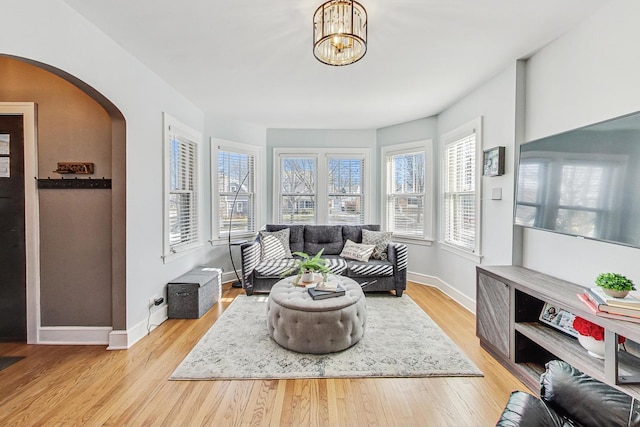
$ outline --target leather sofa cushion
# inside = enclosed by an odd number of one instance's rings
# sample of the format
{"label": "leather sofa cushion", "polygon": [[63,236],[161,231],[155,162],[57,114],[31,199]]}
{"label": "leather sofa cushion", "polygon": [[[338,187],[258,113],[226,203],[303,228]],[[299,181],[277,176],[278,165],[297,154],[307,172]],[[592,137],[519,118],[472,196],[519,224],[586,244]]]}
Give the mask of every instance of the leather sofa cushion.
{"label": "leather sofa cushion", "polygon": [[324,248],[323,255],[339,255],[343,249],[344,243],[342,236],[342,226],[320,225],[306,225],[304,228],[304,252],[311,256],[317,254],[320,250]]}
{"label": "leather sofa cushion", "polygon": [[501,416],[495,427],[538,427],[542,426],[551,427],[555,427],[574,426],[574,424],[560,416],[546,406],[542,401],[530,394],[520,391],[514,391],[511,395]]}
{"label": "leather sofa cushion", "polygon": [[594,427],[609,426],[640,426],[640,414],[637,402],[628,395],[581,372],[565,362],[554,360],[547,363],[546,370],[541,376],[540,381],[541,387],[540,394],[542,399],[559,414],[564,415],[581,425]]}
{"label": "leather sofa cushion", "polygon": [[278,231],[286,228],[290,228],[290,252],[304,252],[304,225],[295,225],[273,224],[267,224],[265,228],[268,232]]}

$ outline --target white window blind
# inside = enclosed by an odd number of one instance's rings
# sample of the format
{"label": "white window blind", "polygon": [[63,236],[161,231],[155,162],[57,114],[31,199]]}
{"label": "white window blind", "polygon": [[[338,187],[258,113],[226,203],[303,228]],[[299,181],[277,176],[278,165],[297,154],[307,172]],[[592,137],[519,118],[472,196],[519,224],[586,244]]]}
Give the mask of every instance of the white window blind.
{"label": "white window blind", "polygon": [[280,224],[315,224],[317,216],[316,204],[317,200],[317,157],[296,157],[282,156],[280,159],[279,205],[278,214],[278,220]]}
{"label": "white window blind", "polygon": [[415,237],[423,237],[425,233],[425,163],[426,155],[424,150],[389,155],[386,160],[388,173],[386,199],[386,215],[387,221],[386,228],[398,236]]}
{"label": "white window blind", "polygon": [[370,198],[368,194],[369,188],[370,173],[368,165],[369,149],[315,148],[302,148],[293,150],[275,147],[274,152],[274,176],[274,217],[282,224],[363,224],[367,222]]}
{"label": "white window blind", "polygon": [[226,150],[222,147],[218,147],[218,198],[219,202],[218,211],[218,222],[219,237],[227,237],[231,232],[231,236],[252,233],[256,231],[255,175],[256,155]]}
{"label": "white window blind", "polygon": [[170,252],[174,252],[199,241],[198,199],[197,194],[197,143],[182,135],[176,128],[169,126],[169,133],[169,195],[168,210],[169,244]]}
{"label": "white window blind", "polygon": [[364,181],[365,163],[364,158],[347,158],[337,157],[328,155],[328,224],[364,224],[365,208]]}
{"label": "white window blind", "polygon": [[476,137],[475,130],[473,133],[448,143],[445,148],[444,195],[444,224],[443,237],[445,242],[470,252],[474,252],[476,248]]}

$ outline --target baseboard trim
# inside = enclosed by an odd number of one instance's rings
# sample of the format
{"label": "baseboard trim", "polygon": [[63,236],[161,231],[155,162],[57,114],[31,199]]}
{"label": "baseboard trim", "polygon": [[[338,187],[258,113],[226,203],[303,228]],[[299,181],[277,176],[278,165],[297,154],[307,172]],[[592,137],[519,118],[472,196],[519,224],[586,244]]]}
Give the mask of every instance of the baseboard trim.
{"label": "baseboard trim", "polygon": [[109,335],[109,344],[106,350],[125,350],[129,348],[128,343],[128,332],[125,330],[114,330]]}
{"label": "baseboard trim", "polygon": [[476,305],[476,301],[470,298],[439,278],[418,273],[408,272],[407,275],[407,280],[420,284],[435,287],[437,288],[462,306],[475,315]]}
{"label": "baseboard trim", "polygon": [[[145,319],[126,331],[126,338],[120,337],[119,340],[119,347],[113,349],[127,349],[129,348],[146,336],[158,326],[168,319],[168,305],[165,303],[157,308],[152,308],[152,311],[148,319],[149,330],[147,330],[147,319]],[[122,346],[126,340],[126,346]]]}
{"label": "baseboard trim", "polygon": [[57,326],[49,327],[47,326],[38,328],[38,339],[37,344],[50,345],[107,345],[109,342],[109,335],[112,331],[112,327],[89,327],[67,326]]}

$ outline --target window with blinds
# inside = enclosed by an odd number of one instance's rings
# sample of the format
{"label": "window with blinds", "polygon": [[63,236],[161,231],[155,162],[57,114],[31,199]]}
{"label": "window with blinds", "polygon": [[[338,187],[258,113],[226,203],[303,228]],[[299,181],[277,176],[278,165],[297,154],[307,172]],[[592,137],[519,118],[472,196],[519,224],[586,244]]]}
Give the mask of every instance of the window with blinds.
{"label": "window with blinds", "polygon": [[446,143],[444,159],[444,195],[443,232],[444,242],[470,252],[476,252],[477,213],[476,208],[476,133],[474,129],[470,134]]}
{"label": "window with blinds", "polygon": [[275,158],[279,168],[273,172],[277,184],[274,205],[274,217],[283,224],[364,224],[367,217],[367,203],[369,198],[366,194],[367,188],[367,167],[368,151],[349,149],[304,149],[293,151],[282,149],[275,149]]}
{"label": "window with blinds", "polygon": [[171,255],[181,252],[199,244],[199,233],[198,166],[198,147],[199,137],[197,133],[165,114],[165,127],[167,174],[166,178],[165,247],[165,259]]}
{"label": "window with blinds", "polygon": [[280,224],[315,224],[317,216],[316,204],[317,200],[317,157],[292,157],[284,156],[280,158],[279,209],[278,220]]}
{"label": "window with blinds", "polygon": [[388,176],[386,209],[387,229],[394,232],[394,235],[410,237],[423,237],[425,233],[425,164],[426,154],[423,150],[387,155],[387,164]]}
{"label": "window with blinds", "polygon": [[365,197],[363,188],[365,163],[363,158],[347,158],[335,157],[328,155],[328,224],[363,224],[365,211],[364,206],[364,199]]}
{"label": "window with blinds", "polygon": [[255,174],[256,154],[233,151],[218,145],[217,166],[218,180],[218,229],[220,238],[236,235],[250,234],[256,232]]}

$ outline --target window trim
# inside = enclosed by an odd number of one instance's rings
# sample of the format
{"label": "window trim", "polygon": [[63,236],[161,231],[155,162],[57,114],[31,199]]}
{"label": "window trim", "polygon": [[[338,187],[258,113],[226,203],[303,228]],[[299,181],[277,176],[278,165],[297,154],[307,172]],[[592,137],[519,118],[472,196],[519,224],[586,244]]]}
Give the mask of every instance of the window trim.
{"label": "window trim", "polygon": [[430,246],[434,239],[433,231],[434,215],[434,196],[435,188],[434,184],[433,139],[426,139],[412,142],[383,146],[381,152],[381,201],[380,206],[382,207],[381,218],[381,225],[384,230],[388,230],[388,214],[387,197],[388,191],[392,178],[389,173],[388,157],[420,151],[424,151],[425,155],[424,175],[425,188],[423,213],[424,217],[424,227],[422,237],[408,236],[394,233],[393,237],[395,241],[400,241],[408,243],[413,243]]}
{"label": "window trim", "polygon": [[[202,139],[202,134],[171,116],[167,113],[163,111],[163,147],[164,155],[163,162],[164,166],[163,225],[163,253],[162,257],[164,264],[173,260],[194,252],[202,247],[202,230],[201,226],[202,222],[202,191],[199,174],[200,168],[200,155]],[[194,190],[196,206],[196,215],[195,219],[197,227],[195,239],[188,243],[175,248],[171,246],[169,237],[170,229],[169,209],[171,190],[171,133],[177,133],[182,137],[195,144],[195,157],[193,174],[194,184]]]}
{"label": "window trim", "polygon": [[254,219],[254,223],[255,231],[243,233],[233,234],[231,239],[236,239],[251,238],[256,235],[261,223],[261,213],[263,187],[261,178],[262,150],[259,146],[242,143],[212,137],[210,138],[211,172],[211,236],[210,243],[213,245],[220,244],[228,241],[228,235],[220,236],[219,218],[217,214],[219,205],[220,197],[218,186],[218,179],[217,168],[219,151],[224,151],[250,155],[254,157],[254,202],[255,206]]}
{"label": "window trim", "polygon": [[[441,186],[439,198],[440,206],[440,222],[439,244],[447,251],[458,255],[470,260],[480,263],[482,259],[481,249],[482,245],[482,162],[483,158],[482,153],[483,146],[482,133],[482,117],[477,118],[441,135]],[[472,134],[475,133],[476,155],[475,178],[475,210],[476,214],[475,229],[475,244],[473,250],[468,250],[464,248],[445,241],[445,197],[447,170],[447,164],[446,151],[448,146]]]}
{"label": "window trim", "polygon": [[[365,171],[363,177],[363,189],[362,194],[364,198],[364,224],[370,224],[373,205],[372,200],[373,192],[371,188],[373,169],[371,162],[371,148],[303,148],[273,147],[273,199],[272,214],[273,221],[278,221],[281,195],[280,190],[280,161],[282,157],[316,158],[316,206],[326,206],[322,203],[328,200],[328,163],[330,158],[353,158],[349,156],[359,156],[363,158]],[[328,224],[328,209],[321,212],[316,209],[316,215],[315,224]]]}

